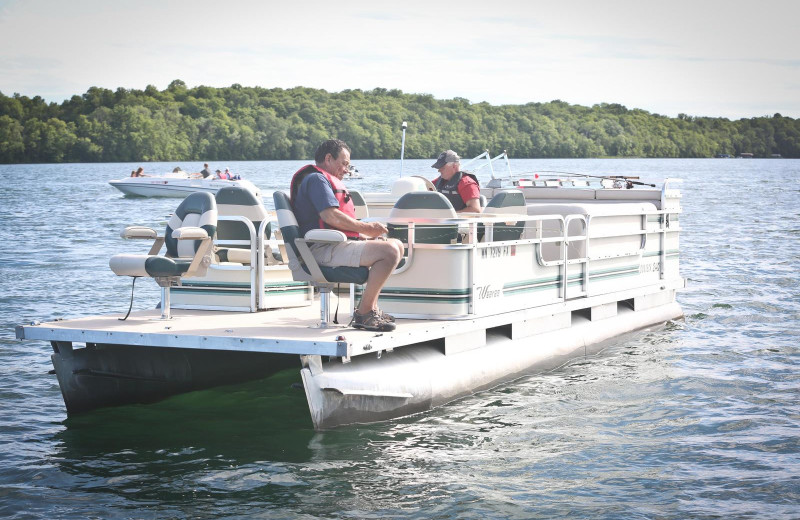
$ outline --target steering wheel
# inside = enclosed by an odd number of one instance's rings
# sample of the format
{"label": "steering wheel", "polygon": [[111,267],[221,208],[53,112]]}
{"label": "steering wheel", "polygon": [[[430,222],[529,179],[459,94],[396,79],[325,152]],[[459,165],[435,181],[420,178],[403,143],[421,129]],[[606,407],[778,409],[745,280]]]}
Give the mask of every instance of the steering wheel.
{"label": "steering wheel", "polygon": [[422,176],[419,176],[415,175],[411,177],[422,179],[424,181],[427,191],[437,191],[435,187],[431,181],[426,178]]}

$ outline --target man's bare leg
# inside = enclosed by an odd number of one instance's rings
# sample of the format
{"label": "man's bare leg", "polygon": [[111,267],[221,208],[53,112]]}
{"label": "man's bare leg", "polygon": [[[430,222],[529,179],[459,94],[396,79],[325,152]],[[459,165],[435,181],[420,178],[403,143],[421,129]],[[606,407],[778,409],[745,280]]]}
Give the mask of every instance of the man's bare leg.
{"label": "man's bare leg", "polygon": [[396,239],[378,240],[367,241],[359,265],[370,267],[368,279],[357,312],[362,315],[378,309],[377,300],[382,288],[402,257],[404,248],[401,242]]}

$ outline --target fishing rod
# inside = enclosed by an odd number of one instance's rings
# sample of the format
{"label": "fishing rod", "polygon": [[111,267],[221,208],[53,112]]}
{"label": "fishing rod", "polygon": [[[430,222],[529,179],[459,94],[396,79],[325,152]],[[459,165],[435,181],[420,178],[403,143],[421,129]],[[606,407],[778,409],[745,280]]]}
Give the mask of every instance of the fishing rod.
{"label": "fishing rod", "polygon": [[611,180],[622,180],[633,185],[638,185],[652,187],[656,188],[655,184],[641,182],[632,179],[638,179],[641,177],[635,176],[636,177],[626,176],[599,176],[572,172],[552,171],[542,171],[539,173],[556,173],[554,174],[582,177]]}

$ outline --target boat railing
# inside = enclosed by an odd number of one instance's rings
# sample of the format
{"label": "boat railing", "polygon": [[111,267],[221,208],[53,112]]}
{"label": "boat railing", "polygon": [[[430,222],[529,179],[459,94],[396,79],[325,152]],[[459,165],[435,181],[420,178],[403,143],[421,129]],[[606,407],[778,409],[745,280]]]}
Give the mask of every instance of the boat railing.
{"label": "boat railing", "polygon": [[[223,269],[249,270],[250,286],[250,312],[254,312],[268,308],[266,301],[265,287],[268,286],[265,275],[265,269],[281,263],[277,260],[272,261],[273,257],[269,244],[268,228],[270,227],[270,220],[266,219],[261,222],[257,231],[252,221],[245,216],[219,216],[218,221],[233,221],[240,222],[248,229],[249,239],[217,239],[214,244],[219,247],[242,246],[249,251],[250,260],[248,265],[236,262],[231,265],[218,265],[218,269]],[[284,252],[281,257],[286,258]],[[278,246],[283,246],[281,241]]]}
{"label": "boat railing", "polygon": [[[257,312],[260,298],[256,294],[262,292],[255,289],[264,286],[260,283],[261,273],[259,258],[259,242],[255,227],[250,219],[242,216],[230,215],[232,216],[218,216],[218,221],[233,221],[242,223],[247,229],[250,237],[249,240],[239,239],[218,239],[214,242],[216,246],[246,246],[250,252],[250,261],[248,266],[241,265],[231,266],[230,268],[249,270],[251,290],[250,293],[250,305],[249,312]],[[265,224],[269,225],[269,221],[263,221],[260,227],[259,233],[263,233],[265,229]]]}
{"label": "boat railing", "polygon": [[[491,179],[496,179],[493,164],[494,162],[500,159],[505,159],[507,170],[508,171],[507,175],[510,176],[512,175],[510,164],[506,150],[492,159],[488,150],[485,150],[484,152],[466,162],[461,165],[461,168],[465,171],[469,171],[474,174],[488,165],[490,171]],[[472,164],[485,158],[486,162],[469,170],[468,167]]]}
{"label": "boat railing", "polygon": [[[388,224],[407,226],[408,238],[405,244],[407,251],[406,262],[393,273],[400,274],[410,269],[414,264],[415,251],[427,249],[482,249],[510,245],[534,245],[537,264],[544,267],[559,267],[562,280],[561,297],[566,297],[570,266],[581,265],[581,289],[576,293],[571,291],[570,296],[587,296],[589,292],[589,282],[588,269],[591,262],[629,257],[638,257],[640,262],[646,250],[648,235],[658,234],[660,245],[660,279],[665,278],[666,248],[666,234],[680,231],[679,227],[670,222],[669,215],[679,213],[681,209],[653,210],[643,209],[639,211],[621,211],[605,212],[599,215],[571,214],[526,215],[522,214],[462,214],[457,218],[438,219],[425,217],[398,219],[387,218],[375,219]],[[458,242],[447,244],[417,243],[415,238],[418,227],[429,229],[458,227]],[[610,253],[594,253],[592,243],[604,239],[621,239],[639,236],[637,247]],[[633,229],[629,226],[619,231],[593,230],[592,223],[608,217],[638,217],[640,224]],[[518,226],[525,227],[519,239],[511,240],[494,240],[493,232],[495,225]],[[658,226],[648,226],[652,216],[658,217]],[[550,244],[554,245],[548,254],[546,250]]]}

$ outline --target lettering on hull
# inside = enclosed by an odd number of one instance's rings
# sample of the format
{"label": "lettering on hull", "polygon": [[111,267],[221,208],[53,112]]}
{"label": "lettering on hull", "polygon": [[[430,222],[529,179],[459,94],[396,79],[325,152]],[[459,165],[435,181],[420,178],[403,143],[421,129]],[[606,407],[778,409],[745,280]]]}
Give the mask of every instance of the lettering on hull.
{"label": "lettering on hull", "polygon": [[502,289],[496,289],[489,285],[482,286],[476,286],[476,295],[477,299],[485,299],[498,298],[502,297]]}

